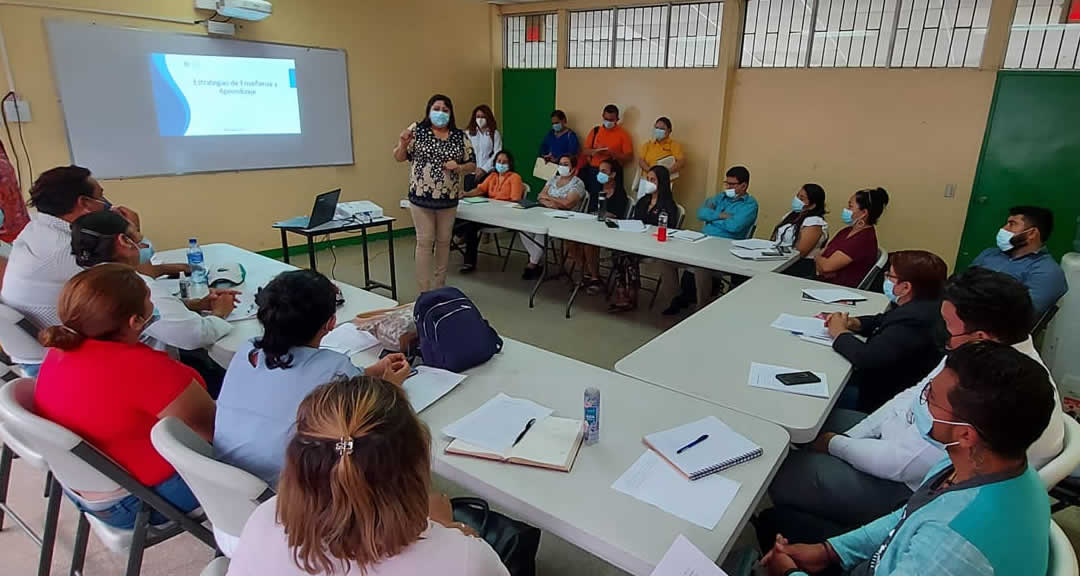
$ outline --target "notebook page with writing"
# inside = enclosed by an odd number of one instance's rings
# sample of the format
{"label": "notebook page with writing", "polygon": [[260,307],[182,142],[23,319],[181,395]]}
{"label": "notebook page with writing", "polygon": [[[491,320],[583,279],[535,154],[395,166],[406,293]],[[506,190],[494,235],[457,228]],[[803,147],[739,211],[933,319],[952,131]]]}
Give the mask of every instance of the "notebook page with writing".
{"label": "notebook page with writing", "polygon": [[552,416],[537,421],[517,446],[513,446],[500,453],[467,443],[459,439],[453,441],[446,448],[447,453],[497,460],[517,464],[540,467],[569,472],[575,460],[583,438],[583,421]]}
{"label": "notebook page with writing", "polygon": [[[668,430],[651,434],[645,437],[645,443],[690,479],[695,479],[730,467],[761,455],[762,449],[748,439],[733,430],[714,416],[709,417]],[[677,454],[678,450],[704,435],[708,435],[707,439],[686,450],[681,454]]]}

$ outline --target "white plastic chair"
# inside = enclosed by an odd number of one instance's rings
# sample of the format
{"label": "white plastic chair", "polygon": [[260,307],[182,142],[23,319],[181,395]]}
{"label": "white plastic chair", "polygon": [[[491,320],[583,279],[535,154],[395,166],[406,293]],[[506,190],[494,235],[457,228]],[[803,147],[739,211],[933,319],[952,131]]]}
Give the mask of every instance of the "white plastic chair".
{"label": "white plastic chair", "polygon": [[676,202],[676,204],[678,211],[678,215],[676,224],[675,228],[681,230],[684,224],[686,215],[686,210],[684,206]]}
{"label": "white plastic chair", "polygon": [[218,557],[208,564],[206,568],[201,572],[200,576],[226,576],[230,562],[228,558],[224,557]]}
{"label": "white plastic chair", "polygon": [[1050,524],[1050,549],[1047,576],[1080,576],[1080,568],[1075,552],[1069,539],[1056,522],[1051,519]]}
{"label": "white plastic chair", "polygon": [[272,497],[274,493],[266,483],[257,477],[239,468],[214,460],[212,447],[181,421],[171,416],[158,422],[152,429],[151,440],[156,450],[174,467],[190,488],[212,523],[219,550],[230,557],[246,522],[258,505]]}
{"label": "white plastic chair", "polygon": [[1062,452],[1037,471],[1048,492],[1080,466],[1080,423],[1070,416],[1065,414],[1064,421],[1064,436]]}
{"label": "white plastic chair", "polygon": [[[144,550],[186,530],[213,549],[214,541],[212,534],[195,519],[186,516],[149,488],[141,484],[114,462],[70,430],[33,413],[35,380],[23,378],[7,383],[0,390],[0,418],[9,432],[24,440],[45,458],[53,475],[50,497],[55,493],[57,507],[61,491],[109,493],[124,490],[136,496],[141,502],[134,529],[128,530],[111,527],[91,515],[80,514],[71,573],[81,572],[89,530],[93,530],[106,547],[115,552],[128,555],[127,576],[136,576],[140,573]],[[148,526],[152,509],[173,521],[160,527]]]}
{"label": "white plastic chair", "polygon": [[[46,574],[51,566],[60,508],[60,492],[51,489],[53,481],[44,458],[28,444],[4,428],[2,417],[0,417],[0,475],[0,530],[6,517],[15,524],[40,548],[38,574]],[[40,535],[23,520],[7,503],[12,461],[17,456],[29,465],[40,470],[46,471],[46,487],[45,496],[48,500],[44,525]]]}
{"label": "white plastic chair", "polygon": [[865,290],[869,289],[876,279],[884,270],[887,265],[888,259],[888,252],[879,246],[877,259],[874,265],[867,273],[857,286],[858,289]]}
{"label": "white plastic chair", "polygon": [[7,305],[0,303],[0,347],[11,357],[14,362],[24,364],[37,364],[44,358],[45,350],[37,340],[38,327],[21,313]]}

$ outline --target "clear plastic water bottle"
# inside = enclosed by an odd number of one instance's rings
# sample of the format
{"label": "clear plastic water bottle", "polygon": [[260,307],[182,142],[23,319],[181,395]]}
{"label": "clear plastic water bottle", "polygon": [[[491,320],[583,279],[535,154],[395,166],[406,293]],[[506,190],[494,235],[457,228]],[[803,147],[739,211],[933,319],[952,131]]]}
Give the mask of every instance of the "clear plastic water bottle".
{"label": "clear plastic water bottle", "polygon": [[191,269],[191,282],[189,290],[189,298],[202,298],[209,294],[208,280],[207,271],[205,265],[204,254],[198,243],[196,238],[190,238],[187,254],[187,258],[188,264]]}
{"label": "clear plastic water bottle", "polygon": [[605,221],[606,213],[605,206],[606,196],[603,190],[598,191],[597,219],[599,221]]}
{"label": "clear plastic water bottle", "polygon": [[594,387],[585,388],[584,395],[584,419],[585,423],[584,442],[587,446],[595,444],[599,441],[600,431],[599,413],[600,409],[600,391]]}
{"label": "clear plastic water bottle", "polygon": [[667,236],[668,216],[666,211],[661,211],[658,217],[658,221],[657,238],[659,242],[666,242]]}
{"label": "clear plastic water bottle", "polygon": [[185,300],[190,298],[190,294],[191,282],[184,272],[181,272],[180,274],[178,286],[179,286],[180,298]]}

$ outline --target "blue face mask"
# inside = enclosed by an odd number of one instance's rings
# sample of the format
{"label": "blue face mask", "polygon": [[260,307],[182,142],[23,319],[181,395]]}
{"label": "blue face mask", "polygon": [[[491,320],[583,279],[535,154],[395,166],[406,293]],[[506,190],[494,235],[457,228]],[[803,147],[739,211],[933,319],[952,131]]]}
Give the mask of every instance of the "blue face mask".
{"label": "blue face mask", "polygon": [[614,128],[617,122],[604,120],[603,125],[606,129],[610,129],[609,130]]}
{"label": "blue face mask", "polygon": [[997,232],[996,239],[996,246],[1003,252],[1007,252],[1015,248],[1011,241],[1015,234],[1003,228]]}
{"label": "blue face mask", "polygon": [[667,135],[665,130],[660,128],[654,128],[654,138],[658,141],[662,141]]}
{"label": "blue face mask", "polygon": [[736,197],[736,192],[734,188],[728,188],[730,189],[726,189],[724,193],[727,198],[732,199]]}
{"label": "blue face mask", "polygon": [[151,262],[151,260],[155,253],[154,247],[148,242],[150,241],[143,239],[148,245],[145,247],[140,246],[139,251],[139,258],[140,264],[143,264]]}
{"label": "blue face mask", "polygon": [[562,131],[563,127],[562,123],[553,123],[552,125],[552,129],[554,132],[558,132]]}
{"label": "blue face mask", "polygon": [[851,225],[854,221],[853,213],[849,208],[844,208],[841,214],[841,218],[844,224]]}
{"label": "blue face mask", "polygon": [[606,173],[602,172],[598,172],[596,177],[598,182],[601,184],[605,184],[609,182],[610,176]]}
{"label": "blue face mask", "polygon": [[945,450],[949,447],[957,444],[960,442],[943,443],[935,439],[931,436],[933,425],[935,422],[947,425],[960,426],[970,426],[970,424],[964,423],[940,420],[934,418],[929,410],[928,404],[923,402],[921,396],[916,396],[912,405],[912,413],[914,417],[914,423],[922,438],[928,443],[941,450]]}
{"label": "blue face mask", "polygon": [[805,207],[805,203],[800,199],[797,196],[792,199],[791,207],[793,212],[801,212]]}
{"label": "blue face mask", "polygon": [[891,303],[897,303],[898,297],[894,292],[895,287],[895,283],[889,278],[885,278],[883,282],[883,291]]}
{"label": "blue face mask", "polygon": [[429,113],[429,118],[433,125],[440,128],[448,125],[450,118],[450,114],[447,112],[433,109]]}
{"label": "blue face mask", "polygon": [[509,165],[505,163],[495,163],[495,170],[500,174],[506,173],[509,169]]}

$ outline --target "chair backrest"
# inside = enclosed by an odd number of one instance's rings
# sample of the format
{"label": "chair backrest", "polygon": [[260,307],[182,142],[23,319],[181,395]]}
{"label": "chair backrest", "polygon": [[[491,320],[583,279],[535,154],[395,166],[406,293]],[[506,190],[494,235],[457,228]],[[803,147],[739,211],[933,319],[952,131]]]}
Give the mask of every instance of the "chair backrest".
{"label": "chair backrest", "polygon": [[1050,490],[1080,466],[1080,423],[1070,416],[1064,415],[1064,437],[1062,450],[1060,454],[1048,462],[1037,471],[1047,490]]}
{"label": "chair backrest", "polygon": [[579,204],[576,210],[578,212],[586,212],[588,208],[590,197],[590,195],[586,190],[583,194]]}
{"label": "chair backrest", "polygon": [[678,213],[677,217],[676,228],[682,230],[686,215],[686,210],[684,206],[678,203],[676,203]]}
{"label": "chair backrest", "polygon": [[43,456],[23,440],[5,428],[1,419],[0,422],[0,442],[26,462],[36,468],[41,469],[45,469],[47,464]]}
{"label": "chair backrest", "polygon": [[527,182],[523,182],[523,193],[522,197],[525,198],[531,198],[531,191],[532,193],[531,187]]}
{"label": "chair backrest", "polygon": [[869,289],[880,273],[884,270],[888,260],[888,252],[879,246],[877,259],[875,263],[860,282],[856,288],[864,290]]}
{"label": "chair backrest", "polygon": [[1038,335],[1046,329],[1057,313],[1060,309],[1059,305],[1056,303],[1050,306],[1038,319],[1031,330],[1031,334],[1034,336]]}
{"label": "chair backrest", "polygon": [[222,557],[218,557],[208,564],[206,568],[201,572],[200,576],[226,576],[230,562],[228,558]]}
{"label": "chair backrest", "polygon": [[0,388],[0,418],[7,429],[44,457],[57,481],[70,490],[89,492],[110,492],[122,489],[121,485],[72,452],[82,445],[90,446],[83,439],[66,428],[36,415],[33,411],[35,380],[26,378],[11,381]]}
{"label": "chair backrest", "polygon": [[747,239],[754,238],[754,237],[757,227],[756,223],[751,226],[751,227],[745,237]]}
{"label": "chair backrest", "polygon": [[45,350],[37,340],[38,327],[16,310],[4,304],[0,304],[0,346],[15,361],[21,363],[38,363],[45,354]]}
{"label": "chair backrest", "polygon": [[238,538],[247,520],[260,503],[270,498],[273,494],[268,485],[257,477],[243,470],[214,459],[212,447],[178,418],[168,417],[159,421],[152,429],[151,440],[156,450],[173,466],[190,488],[216,529]]}
{"label": "chair backrest", "polygon": [[1050,549],[1047,576],[1080,576],[1080,568],[1075,551],[1068,537],[1054,520],[1050,520]]}

